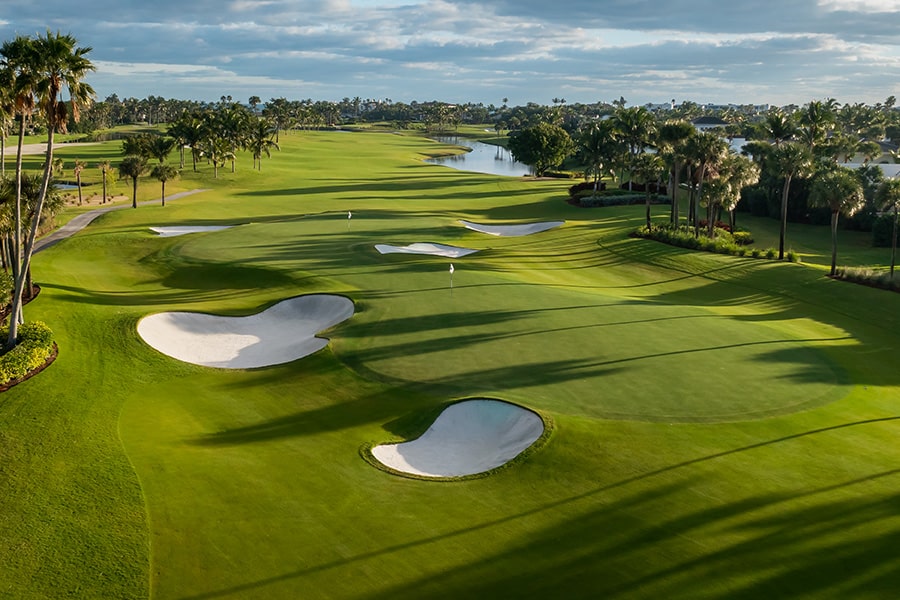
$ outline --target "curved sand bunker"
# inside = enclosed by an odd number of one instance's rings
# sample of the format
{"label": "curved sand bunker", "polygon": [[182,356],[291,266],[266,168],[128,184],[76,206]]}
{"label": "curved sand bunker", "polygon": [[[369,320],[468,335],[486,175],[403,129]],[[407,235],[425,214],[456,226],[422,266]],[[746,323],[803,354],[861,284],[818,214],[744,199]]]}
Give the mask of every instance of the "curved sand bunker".
{"label": "curved sand bunker", "polygon": [[478,250],[434,243],[414,243],[407,246],[396,246],[385,244],[376,244],[375,247],[378,252],[382,254],[398,253],[417,254],[423,254],[454,258],[465,256],[479,251]]}
{"label": "curved sand bunker", "polygon": [[153,348],[173,358],[198,365],[230,369],[246,369],[286,363],[311,354],[325,347],[329,340],[316,337],[317,333],[348,319],[355,312],[352,301],[342,296],[326,295],[309,295],[287,299],[259,313],[244,317],[229,317],[187,312],[159,313],[142,318],[137,327],[139,335]]}
{"label": "curved sand bunker", "polygon": [[510,461],[536,441],[543,434],[544,424],[541,418],[533,411],[503,401],[482,399],[458,402],[445,409],[422,436],[409,442],[373,447],[371,453],[378,461],[396,471],[430,477],[456,477],[481,473],[500,466]]}
{"label": "curved sand bunker", "polygon": [[558,221],[540,222],[512,225],[493,225],[481,224],[460,220],[459,222],[463,224],[466,228],[482,233],[504,237],[515,237],[529,235],[541,232],[561,226],[566,221]]}
{"label": "curved sand bunker", "polygon": [[151,230],[159,234],[159,237],[172,237],[201,232],[216,231],[232,228],[234,226],[167,226],[163,227],[150,227]]}

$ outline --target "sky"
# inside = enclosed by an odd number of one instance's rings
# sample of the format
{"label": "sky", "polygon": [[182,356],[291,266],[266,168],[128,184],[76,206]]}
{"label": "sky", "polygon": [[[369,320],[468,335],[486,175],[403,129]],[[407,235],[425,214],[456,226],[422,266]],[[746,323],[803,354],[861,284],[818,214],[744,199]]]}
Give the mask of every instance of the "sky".
{"label": "sky", "polygon": [[0,40],[52,31],[71,34],[92,50],[89,55],[97,70],[88,77],[100,100],[115,92],[120,98],[153,96],[210,101],[226,96],[245,102],[251,97],[326,100],[348,98],[485,103],[497,105],[551,104],[554,99],[587,103],[625,98],[629,105],[670,102],[800,105],[815,99],[835,98],[842,103],[875,103],[900,93],[900,0],[222,0],[2,0],[0,7]]}

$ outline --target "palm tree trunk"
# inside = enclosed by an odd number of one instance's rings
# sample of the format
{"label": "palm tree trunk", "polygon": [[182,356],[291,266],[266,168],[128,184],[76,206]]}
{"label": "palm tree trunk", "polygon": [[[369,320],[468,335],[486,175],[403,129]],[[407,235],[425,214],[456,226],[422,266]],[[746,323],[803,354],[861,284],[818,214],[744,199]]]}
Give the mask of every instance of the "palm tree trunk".
{"label": "palm tree trunk", "polygon": [[133,197],[132,208],[137,208],[137,182],[138,177],[133,177]]}
{"label": "palm tree trunk", "polygon": [[77,178],[78,196],[78,205],[81,206],[83,197],[82,196],[82,190],[80,173]]}
{"label": "palm tree trunk", "polygon": [[646,224],[648,232],[652,230],[651,221],[651,205],[650,200],[651,196],[649,183],[645,183],[645,187],[646,193],[645,197],[646,209]]}
{"label": "palm tree trunk", "polygon": [[792,174],[786,174],[782,195],[781,210],[781,218],[779,240],[779,260],[783,260],[784,256],[784,251],[786,230],[788,199],[789,190],[792,177]]}
{"label": "palm tree trunk", "polygon": [[896,202],[894,205],[894,217],[892,229],[892,249],[891,253],[890,276],[891,280],[893,281],[895,266],[895,258],[897,245],[898,231],[898,206]]}
{"label": "palm tree trunk", "polygon": [[[48,138],[43,178],[30,229],[22,254],[22,262],[15,280],[13,302],[11,307],[9,333],[7,341],[7,349],[16,346],[18,335],[18,325],[23,322],[22,312],[23,294],[27,276],[30,270],[30,262],[44,204],[49,187],[51,176],[55,127],[52,122],[48,128]],[[55,104],[55,99],[51,99],[50,105]]]}
{"label": "palm tree trunk", "polygon": [[165,181],[161,181],[161,205],[165,207]]}
{"label": "palm tree trunk", "polygon": [[840,211],[833,211],[832,214],[831,224],[832,236],[832,253],[830,274],[833,278],[836,272],[837,242],[837,228]]}

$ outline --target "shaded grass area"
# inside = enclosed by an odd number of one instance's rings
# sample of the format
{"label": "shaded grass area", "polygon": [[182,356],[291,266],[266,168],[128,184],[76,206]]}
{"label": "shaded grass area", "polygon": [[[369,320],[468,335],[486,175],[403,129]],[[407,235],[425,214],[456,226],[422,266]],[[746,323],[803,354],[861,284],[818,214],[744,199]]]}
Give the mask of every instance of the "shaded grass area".
{"label": "shaded grass area", "polygon": [[[643,218],[642,207],[579,210],[564,204],[565,183],[524,181],[457,172],[415,161],[437,145],[401,135],[314,133],[283,136],[283,149],[254,173],[246,160],[216,183],[207,171],[186,177],[185,187],[214,187],[216,192],[104,216],[80,235],[36,256],[35,274],[44,291],[25,316],[44,320],[56,331],[61,355],[52,368],[0,397],[0,512],[0,562],[9,576],[0,577],[0,593],[15,597],[294,598],[548,597],[625,598],[885,597],[900,584],[900,561],[893,550],[900,528],[897,506],[898,469],[891,452],[898,429],[900,305],[894,295],[828,280],[818,268],[691,252],[626,236]],[[163,309],[246,314],[283,297],[322,292],[346,294],[356,302],[357,315],[327,333],[330,349],[284,366],[225,373],[169,360],[142,343],[133,330],[140,316]],[[414,436],[448,401],[481,395],[514,401],[549,413],[557,427],[550,442],[521,463],[486,478],[450,483],[413,481],[375,470],[358,456],[363,443]],[[446,258],[376,254],[374,243],[452,242],[482,251],[455,261],[452,296]],[[567,220],[564,228],[524,238],[497,238],[462,229],[458,220]],[[148,232],[151,225],[241,224],[225,231],[162,239]]]}

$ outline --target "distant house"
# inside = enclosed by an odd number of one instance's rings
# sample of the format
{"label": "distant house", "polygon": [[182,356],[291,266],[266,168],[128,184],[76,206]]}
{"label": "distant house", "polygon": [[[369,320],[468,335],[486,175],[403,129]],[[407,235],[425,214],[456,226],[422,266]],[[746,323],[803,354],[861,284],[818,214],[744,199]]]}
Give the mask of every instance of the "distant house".
{"label": "distant house", "polygon": [[712,116],[704,116],[693,119],[691,122],[696,129],[701,132],[718,128],[723,128],[729,125],[729,123],[720,118]]}
{"label": "distant house", "polygon": [[[881,150],[881,154],[870,161],[870,164],[880,164],[891,165],[895,164],[895,158],[900,150],[900,146],[892,142],[882,140],[877,142]],[[845,158],[845,162],[856,164],[861,164],[865,162],[866,157],[860,153],[856,153],[855,155]]]}

